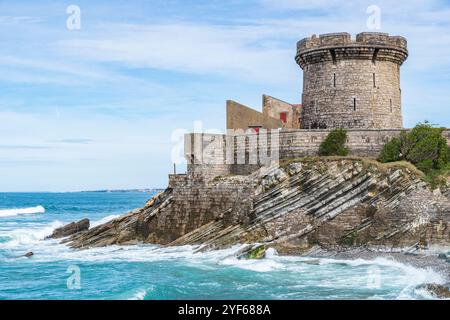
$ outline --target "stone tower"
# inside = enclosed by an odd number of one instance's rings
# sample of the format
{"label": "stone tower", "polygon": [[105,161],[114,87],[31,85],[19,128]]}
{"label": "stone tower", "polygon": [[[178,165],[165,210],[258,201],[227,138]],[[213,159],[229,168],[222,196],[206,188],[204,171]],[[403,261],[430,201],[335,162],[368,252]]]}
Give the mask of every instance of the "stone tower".
{"label": "stone tower", "polygon": [[382,33],[360,33],[353,40],[349,33],[336,33],[322,35],[304,39],[298,42],[297,49],[296,61],[303,70],[302,120],[302,128],[306,129],[325,128],[361,128],[365,129],[394,128],[402,128],[401,94],[400,81],[400,67],[408,55],[406,38],[396,36],[392,36]]}

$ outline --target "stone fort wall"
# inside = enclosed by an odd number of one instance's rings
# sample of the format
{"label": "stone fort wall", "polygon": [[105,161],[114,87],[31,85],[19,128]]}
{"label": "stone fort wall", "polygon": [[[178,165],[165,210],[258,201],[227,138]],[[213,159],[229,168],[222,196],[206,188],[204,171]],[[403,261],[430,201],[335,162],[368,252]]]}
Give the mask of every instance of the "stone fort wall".
{"label": "stone fort wall", "polygon": [[303,70],[302,119],[302,128],[306,129],[327,128],[361,128],[399,129],[403,127],[402,121],[400,77],[400,66],[406,59],[408,55],[406,38],[379,33],[359,33],[354,40],[348,32],[315,36],[298,41],[296,61]]}
{"label": "stone fort wall", "polygon": [[[246,175],[267,164],[268,159],[260,158],[261,153],[269,156],[273,153],[279,159],[313,156],[318,154],[320,144],[331,130],[284,130],[272,136],[267,137],[267,149],[261,150],[257,134],[252,134],[237,136],[214,134],[193,133],[185,135],[185,156],[188,162],[188,175],[195,175],[208,180],[219,176],[234,175]],[[350,155],[364,157],[377,158],[384,144],[394,137],[398,136],[402,129],[348,129],[347,134],[347,146],[350,151]],[[450,146],[450,129],[446,129],[443,134]],[[277,150],[272,150],[273,145]]]}

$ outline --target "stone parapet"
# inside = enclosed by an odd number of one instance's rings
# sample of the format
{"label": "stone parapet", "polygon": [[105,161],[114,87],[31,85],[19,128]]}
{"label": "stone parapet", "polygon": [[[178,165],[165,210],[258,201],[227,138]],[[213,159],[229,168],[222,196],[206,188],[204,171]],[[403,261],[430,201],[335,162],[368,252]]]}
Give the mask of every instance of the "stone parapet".
{"label": "stone parapet", "polygon": [[296,61],[303,69],[306,64],[324,61],[331,61],[341,59],[350,59],[354,58],[365,59],[376,59],[396,62],[401,65],[406,59],[408,55],[407,45],[407,41],[404,37],[398,36],[390,36],[385,33],[380,33],[364,32],[356,35],[356,39],[352,39],[350,34],[346,33],[338,33],[324,34],[319,36],[313,35],[312,37],[303,39],[297,43],[297,52]]}

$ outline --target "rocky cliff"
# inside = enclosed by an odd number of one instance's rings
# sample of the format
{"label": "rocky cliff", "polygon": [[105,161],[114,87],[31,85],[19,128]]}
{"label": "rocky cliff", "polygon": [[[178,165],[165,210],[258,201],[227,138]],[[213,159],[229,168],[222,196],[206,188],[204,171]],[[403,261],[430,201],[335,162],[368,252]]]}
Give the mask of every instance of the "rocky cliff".
{"label": "rocky cliff", "polygon": [[316,246],[333,250],[347,247],[368,246],[387,248],[421,248],[433,245],[450,245],[450,200],[448,192],[434,191],[422,180],[422,174],[412,166],[406,163],[381,164],[364,158],[316,158],[312,159],[290,159],[272,167],[264,167],[247,176],[228,176],[206,181],[198,177],[186,177],[148,201],[144,207],[107,223],[69,237],[64,241],[74,248],[82,248],[120,244],[130,244],[142,242],[171,246],[193,244],[203,244],[203,249],[223,248],[238,243],[261,243],[277,249],[280,253],[300,254]]}

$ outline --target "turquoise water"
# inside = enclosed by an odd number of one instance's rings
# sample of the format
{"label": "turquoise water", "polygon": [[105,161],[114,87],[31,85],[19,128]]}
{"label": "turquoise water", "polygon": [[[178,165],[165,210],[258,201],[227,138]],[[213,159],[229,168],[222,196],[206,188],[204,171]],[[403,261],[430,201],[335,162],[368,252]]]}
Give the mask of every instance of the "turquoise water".
{"label": "turquoise water", "polygon": [[[421,270],[386,259],[348,261],[279,256],[272,249],[266,259],[255,261],[236,260],[232,254],[240,247],[204,253],[195,253],[195,247],[160,248],[152,245],[121,247],[116,246],[78,251],[72,250],[54,240],[41,240],[57,227],[69,222],[87,217],[95,225],[135,208],[142,206],[152,194],[144,193],[0,193],[0,299],[426,299],[431,297],[415,287],[421,283],[442,282],[442,276],[431,270]],[[31,250],[35,254],[32,258],[18,257]]]}

